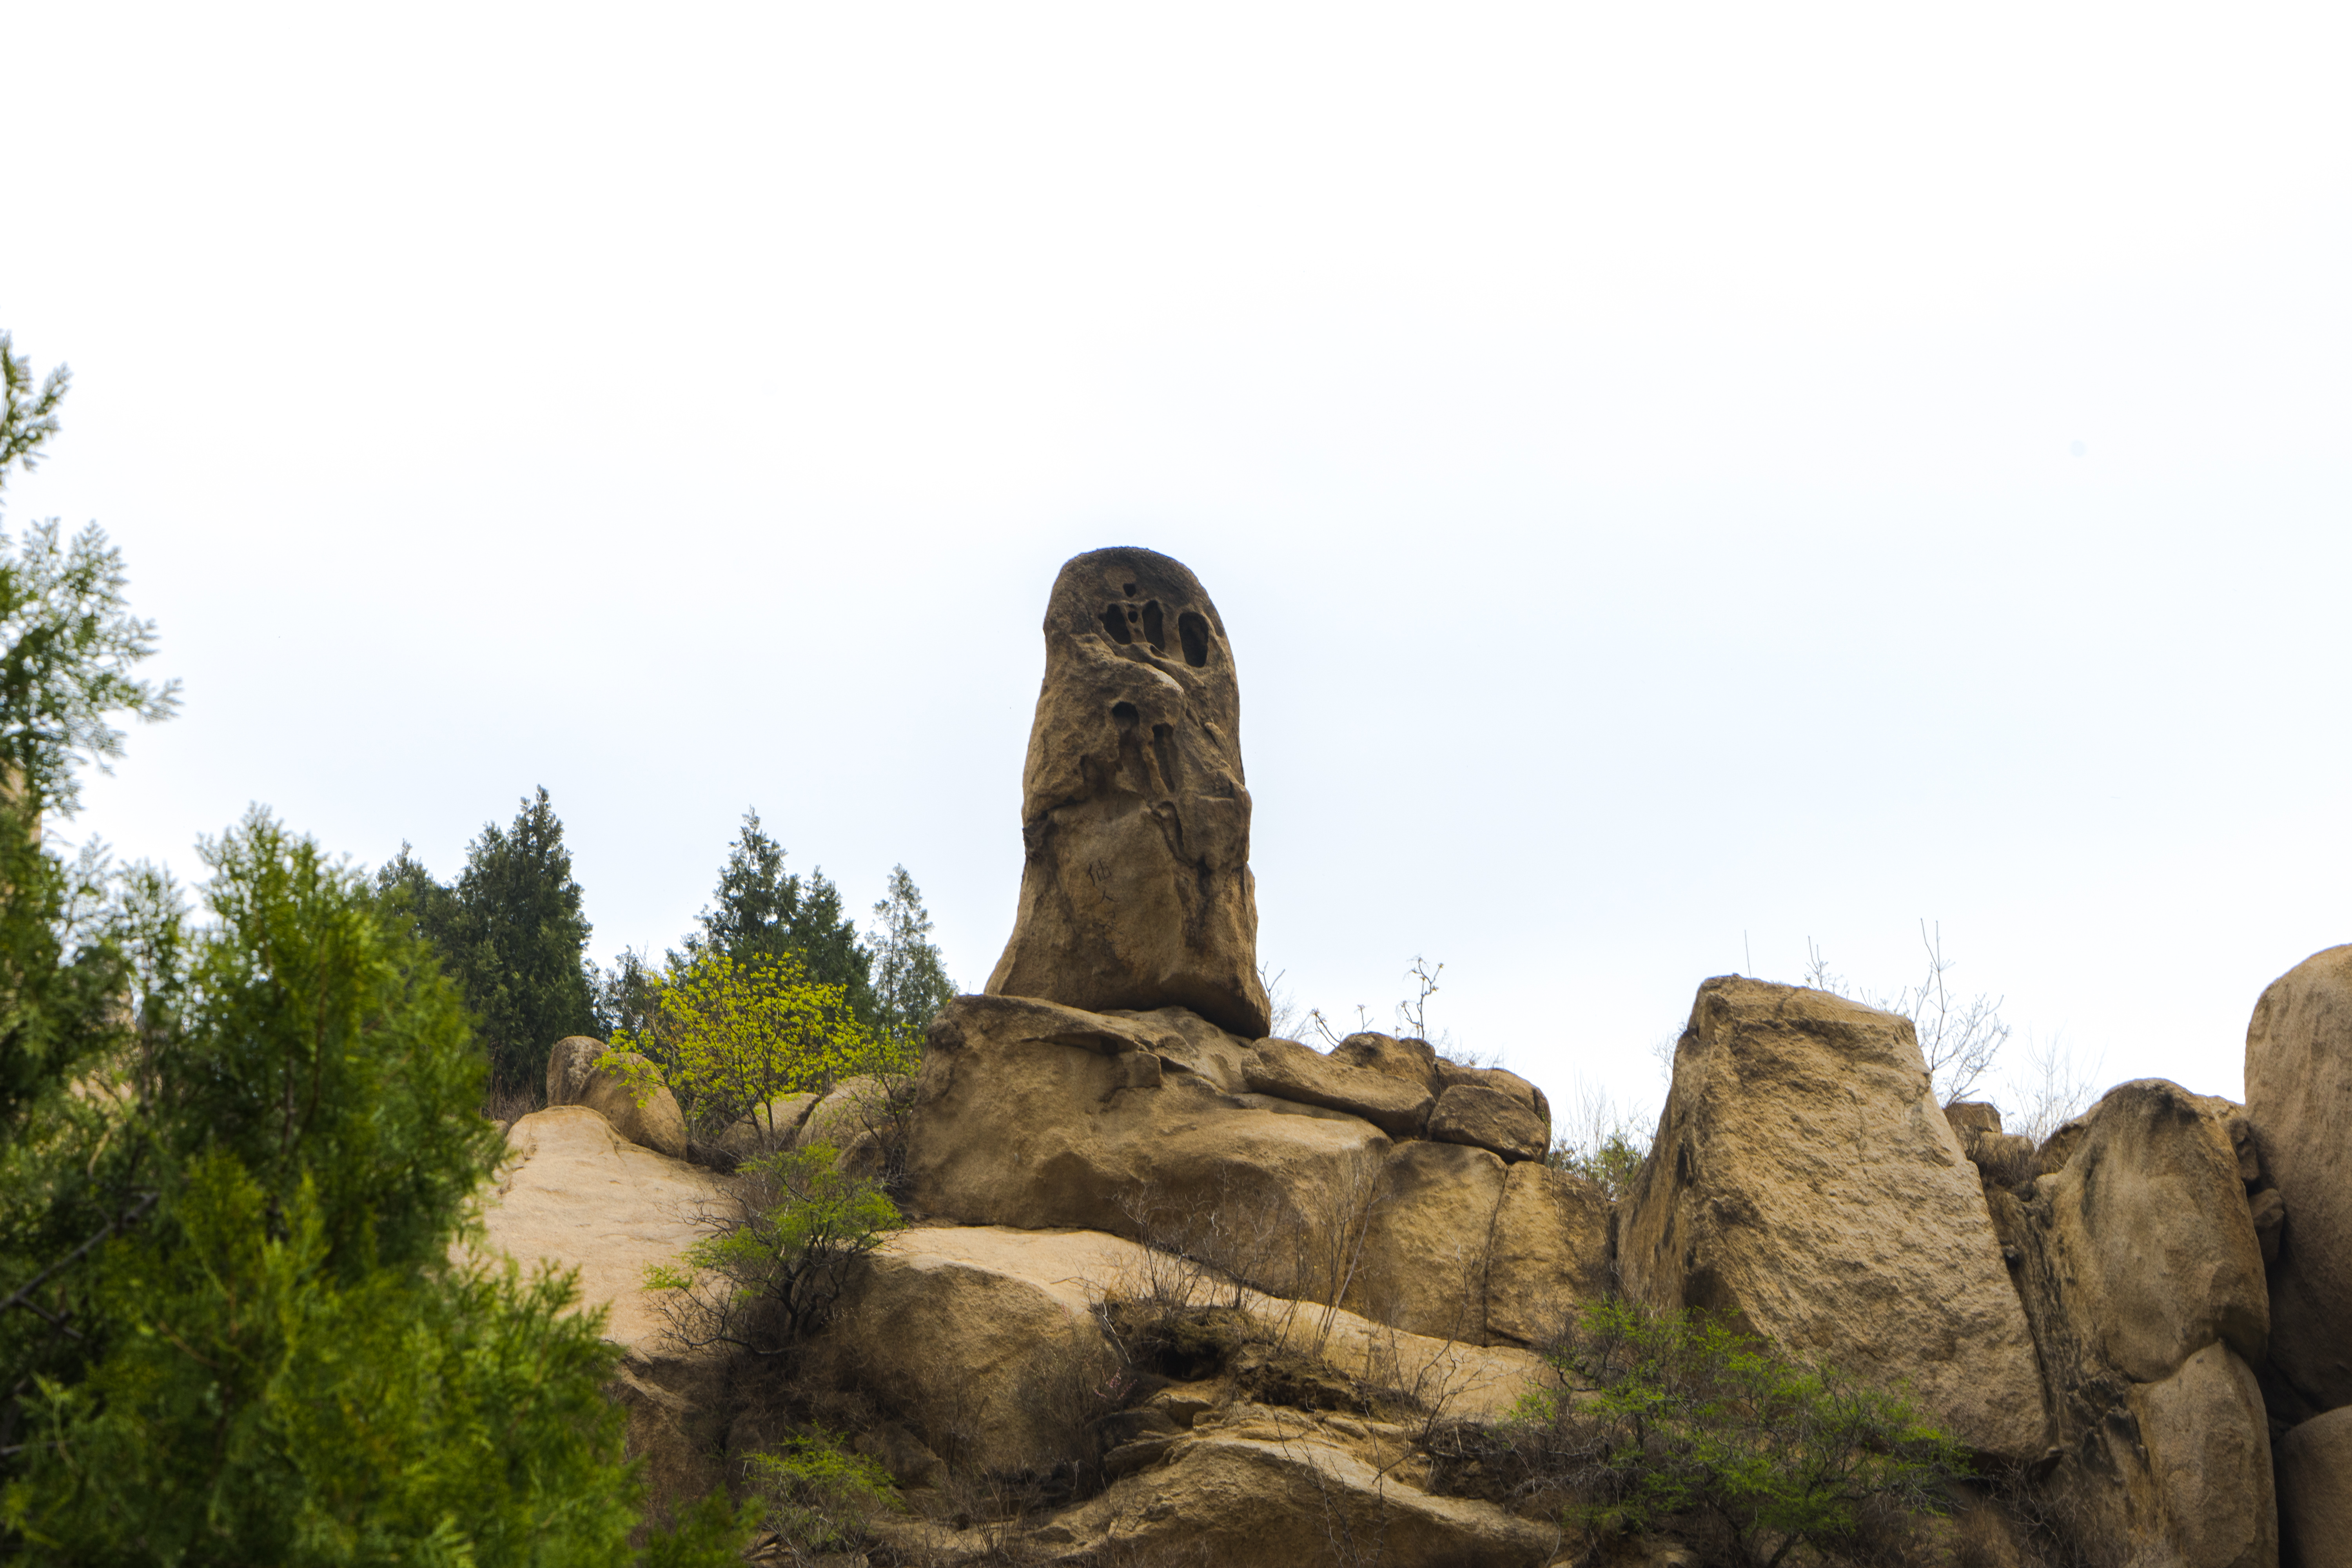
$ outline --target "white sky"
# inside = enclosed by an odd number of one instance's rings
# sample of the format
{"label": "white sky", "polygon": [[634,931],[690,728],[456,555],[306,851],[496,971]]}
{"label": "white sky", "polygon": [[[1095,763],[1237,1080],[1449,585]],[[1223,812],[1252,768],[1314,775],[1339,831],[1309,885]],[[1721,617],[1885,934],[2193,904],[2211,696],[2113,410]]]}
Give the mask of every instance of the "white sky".
{"label": "white sky", "polygon": [[2011,1022],[2106,1068],[2237,1094],[2244,1019],[2267,980],[2352,931],[2345,675],[2352,641],[2352,209],[2348,26],[2324,7],[1665,7],[77,5],[5,5],[11,161],[0,185],[0,319],[38,366],[74,366],[65,433],[6,519],[100,520],[124,549],[186,712],[146,731],[74,827],[194,874],[193,843],[257,801],[370,864],[407,838],[446,877],[471,835],[544,782],[564,820],[603,956],[676,940],[703,903],[744,805],[863,907],[899,860],[924,888],[955,977],[979,984],[1008,933],[1019,874],[1019,783],[1049,582],[1072,552],[1142,542],[1184,559],[1215,595],[1241,661],[1264,952],[1305,1004],[1386,1014],[1416,952],[1447,965],[1430,1021],[1562,1093],[1580,1079],[1654,1101],[1656,1041],[1712,973],[1800,978],[1810,937],[1845,974],[1886,990],[1915,977],[1918,920],[1939,921],[1958,985],[2003,994]]}

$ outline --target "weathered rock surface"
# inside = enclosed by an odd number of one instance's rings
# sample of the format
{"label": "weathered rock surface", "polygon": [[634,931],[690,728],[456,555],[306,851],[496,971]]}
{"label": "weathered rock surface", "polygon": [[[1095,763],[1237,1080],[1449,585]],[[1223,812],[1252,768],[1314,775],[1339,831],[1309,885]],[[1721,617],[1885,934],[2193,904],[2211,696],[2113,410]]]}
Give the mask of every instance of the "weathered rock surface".
{"label": "weathered rock surface", "polygon": [[2083,1119],[2062,1168],[2036,1178],[2028,1199],[1996,1191],[1990,1199],[2003,1233],[2021,1252],[2018,1279],[2047,1380],[2056,1462],[2043,1481],[2083,1539],[2128,1542],[2139,1560],[2200,1568],[2263,1568],[2277,1558],[2266,1413],[2251,1366],[2263,1357],[2267,1319],[2262,1262],[2246,1194],[2245,1119],[2236,1105],[2160,1080],[2139,1080],[2113,1089]]}
{"label": "weathered rock surface", "polygon": [[[551,1048],[546,1084],[549,1109],[579,1104],[601,1113],[623,1138],[677,1159],[688,1152],[688,1137],[684,1119],[673,1094],[666,1088],[656,1088],[639,1103],[638,1091],[618,1074],[595,1065],[607,1049],[604,1042],[586,1037],[568,1037]],[[629,1061],[643,1062],[635,1053],[622,1053]]]}
{"label": "weathered rock surface", "polygon": [[[1258,1285],[1289,1295],[1315,1268],[1308,1253],[1329,1250],[1356,1195],[1385,1160],[1391,1140],[1357,1118],[1291,1115],[1245,1105],[1181,1062],[1199,1044],[1163,1056],[1150,1048],[1160,1037],[1144,1020],[1089,1015],[1008,997],[969,996],[954,999],[935,1023],[908,1121],[907,1196],[914,1209],[939,1217],[1027,1228],[1079,1227],[1139,1238],[1151,1233],[1187,1247],[1210,1249]],[[1134,1047],[1105,1054],[1111,1043]]]}
{"label": "weathered rock surface", "polygon": [[[1360,1066],[1336,1052],[1327,1055],[1297,1042],[1270,1038],[1258,1041],[1244,1068],[1248,1089],[1302,1103],[1321,1106],[1362,1118],[1394,1137],[1419,1137],[1435,1100],[1427,1068],[1410,1078],[1391,1069],[1387,1063]],[[1370,1051],[1358,1053],[1358,1060],[1374,1058]],[[1350,1041],[1368,1039],[1357,1035]]]}
{"label": "weathered rock surface", "polygon": [[1024,870],[1014,931],[985,988],[988,994],[1044,998],[1094,1011],[1183,1006],[1248,1039],[1266,1034],[1269,1006],[1256,971],[1256,914],[1249,857],[1250,805],[1240,753],[1238,679],[1223,624],[1204,588],[1183,564],[1150,550],[1118,547],[1079,555],[1064,565],[1051,592],[1044,626],[1047,658],[1024,773]]}
{"label": "weathered rock surface", "polygon": [[1731,1310],[1781,1352],[1888,1385],[1901,1384],[1969,1445],[1994,1455],[2027,1458],[2041,1451],[2044,1426],[2033,1345],[1973,1170],[1935,1101],[1909,1021],[1820,992],[1729,976],[1705,982],[1675,1052],[1673,1085],[1655,1141],[1622,1216],[1618,1259],[1627,1293],[1655,1307]]}
{"label": "weathered rock surface", "polygon": [[604,1116],[585,1105],[566,1105],[520,1118],[508,1131],[512,1156],[484,1214],[483,1246],[490,1257],[510,1256],[528,1268],[543,1263],[579,1270],[580,1310],[606,1308],[605,1337],[624,1348],[612,1393],[629,1409],[628,1449],[646,1461],[653,1499],[663,1506],[702,1496],[724,1479],[717,1455],[725,1430],[721,1367],[716,1358],[678,1354],[666,1344],[667,1321],[642,1279],[646,1266],[672,1261],[699,1235],[694,1217],[722,1191],[712,1172],[656,1152],[623,1137]]}
{"label": "weathered rock surface", "polygon": [[2276,1446],[2276,1474],[2283,1563],[2289,1568],[2352,1568],[2352,1406],[2343,1406],[2290,1429]]}
{"label": "weathered rock surface", "polygon": [[2305,1410],[2316,1413],[2352,1404],[2352,944],[2317,952],[2270,985],[2257,1003],[2247,1034],[2244,1064],[2248,1111],[2259,1138],[2262,1160],[2284,1204],[2271,1279],[2271,1366]]}
{"label": "weathered rock surface", "polygon": [[1507,1166],[1503,1194],[1492,1225],[1486,1293],[1486,1326],[1488,1341],[1540,1349],[1552,1342],[1581,1305],[1606,1298],[1612,1283],[1608,1260],[1610,1206],[1601,1191],[1582,1178],[1531,1161]]}
{"label": "weathered rock surface", "polygon": [[1144,1567],[1224,1568],[1263,1564],[1333,1565],[1378,1563],[1398,1568],[1534,1568],[1549,1561],[1561,1543],[1561,1531],[1473,1500],[1432,1495],[1381,1463],[1382,1455],[1362,1437],[1297,1412],[1260,1407],[1197,1428],[1169,1446],[1153,1468],[1116,1483],[1104,1495],[1059,1517],[1070,1542]]}
{"label": "weathered rock surface", "polygon": [[[1066,1423],[1082,1402],[1073,1380],[1103,1379],[1112,1352],[1093,1309],[1106,1299],[1144,1297],[1166,1289],[1171,1272],[1191,1267],[1133,1242],[1091,1230],[1033,1231],[994,1226],[922,1226],[896,1235],[868,1258],[845,1295],[828,1341],[833,1353],[934,1452],[1009,1468],[1051,1469],[1074,1438]],[[1327,1310],[1252,1291],[1217,1291],[1258,1322],[1266,1344],[1307,1357],[1339,1375],[1439,1401],[1447,1414],[1497,1419],[1545,1370],[1538,1357],[1518,1349],[1477,1347],[1395,1331],[1345,1310]],[[1178,1413],[1188,1426],[1196,1410],[1223,1405],[1236,1396],[1227,1386]]]}
{"label": "weathered rock surface", "polygon": [[1478,1085],[1458,1084],[1446,1088],[1432,1107],[1426,1129],[1429,1139],[1475,1146],[1516,1161],[1539,1160],[1549,1148],[1549,1125],[1538,1119],[1532,1106],[1500,1090]]}
{"label": "weathered rock surface", "polygon": [[1506,1169],[1503,1160],[1486,1150],[1453,1143],[1412,1141],[1391,1148],[1377,1185],[1367,1195],[1364,1243],[1342,1300],[1360,1313],[1414,1332],[1484,1344],[1486,1339],[1486,1298],[1494,1218],[1505,1194]]}

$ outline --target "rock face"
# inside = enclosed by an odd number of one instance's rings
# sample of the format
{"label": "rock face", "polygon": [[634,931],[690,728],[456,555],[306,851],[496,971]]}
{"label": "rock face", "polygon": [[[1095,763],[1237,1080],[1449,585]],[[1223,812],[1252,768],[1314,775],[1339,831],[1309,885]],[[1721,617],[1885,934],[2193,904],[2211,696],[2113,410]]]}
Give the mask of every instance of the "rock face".
{"label": "rock face", "polygon": [[1977,1175],[1936,1103],[1909,1021],[1820,992],[1729,976],[1705,982],[1675,1052],[1673,1083],[1651,1154],[1624,1206],[1617,1257],[1626,1293],[1654,1307],[1729,1310],[1783,1352],[1888,1385],[1907,1382],[1916,1398],[1973,1447],[2001,1457],[2031,1458],[2042,1448],[2043,1420],[2033,1343],[1987,1213]]}
{"label": "rock face", "polygon": [[2352,1405],[2352,944],[2316,953],[2268,986],[2256,1006],[2247,1034],[2245,1056],[2247,1110],[2256,1130],[2263,1161],[2284,1205],[2271,1285],[2271,1365],[2301,1415]]}
{"label": "rock face", "polygon": [[1247,1039],[1266,1034],[1269,1006],[1256,971],[1256,914],[1249,857],[1250,809],[1240,752],[1238,681],[1222,621],[1200,582],[1181,563],[1145,549],[1118,547],[1074,557],[1056,576],[1045,619],[1046,665],[1024,767],[1023,814],[1025,862],[1014,931],[984,990],[992,994],[1042,998],[1093,1011],[1182,1006]]}
{"label": "rock face", "polygon": [[[1359,1034],[1327,1056],[1290,1041],[1244,1041],[1181,1009],[1106,1015],[1018,997],[957,997],[936,1021],[908,1123],[907,1202],[920,1214],[974,1224],[1099,1230],[1205,1258],[1275,1294],[1343,1306],[1416,1333],[1540,1345],[1556,1334],[1569,1311],[1606,1289],[1607,1207],[1585,1183],[1559,1173],[1510,1179],[1543,1167],[1465,1140],[1492,1136],[1519,1157],[1549,1140],[1531,1085],[1490,1068],[1479,1081],[1443,1086],[1440,1063],[1426,1043]],[[1444,1089],[1489,1113],[1451,1142],[1413,1138]]]}
{"label": "rock face", "polygon": [[2278,1554],[2267,1422],[2252,1369],[2263,1358],[2268,1317],[2262,1260],[2246,1190],[2253,1162],[2245,1116],[2233,1102],[2190,1093],[2165,1080],[2137,1080],[2108,1092],[2062,1149],[2045,1145],[2042,1159],[2064,1162],[2015,1194],[1994,1189],[1988,1196],[2003,1237],[2021,1253],[2018,1279],[2040,1352],[2053,1418],[2055,1462],[2044,1481],[2082,1539],[2130,1542],[2144,1560],[2199,1568],[2265,1568]]}
{"label": "rock face", "polygon": [[[683,1159],[688,1152],[688,1137],[682,1112],[669,1089],[657,1087],[640,1105],[635,1089],[617,1074],[595,1065],[607,1049],[604,1043],[587,1037],[569,1037],[551,1048],[546,1086],[549,1109],[577,1104],[599,1111],[624,1138],[672,1157]],[[623,1053],[634,1061],[643,1061],[633,1053]]]}
{"label": "rock face", "polygon": [[2352,1407],[2341,1407],[2291,1429],[2276,1446],[2276,1467],[2283,1561],[2289,1568],[2352,1568]]}

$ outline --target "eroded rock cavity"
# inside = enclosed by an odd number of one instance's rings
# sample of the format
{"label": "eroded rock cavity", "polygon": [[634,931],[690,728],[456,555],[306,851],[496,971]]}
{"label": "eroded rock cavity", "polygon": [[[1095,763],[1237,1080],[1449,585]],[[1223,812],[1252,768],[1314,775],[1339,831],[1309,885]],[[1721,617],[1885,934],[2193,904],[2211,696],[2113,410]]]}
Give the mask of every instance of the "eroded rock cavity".
{"label": "eroded rock cavity", "polygon": [[1180,563],[1147,549],[1125,547],[1089,552],[1066,563],[1054,584],[1045,621],[1046,663],[1026,759],[1024,784],[1024,869],[1014,931],[985,988],[988,994],[1045,999],[1091,1011],[1183,1006],[1248,1039],[1266,1034],[1269,1006],[1255,969],[1256,910],[1249,858],[1250,805],[1238,740],[1238,682],[1223,624],[1201,583]]}

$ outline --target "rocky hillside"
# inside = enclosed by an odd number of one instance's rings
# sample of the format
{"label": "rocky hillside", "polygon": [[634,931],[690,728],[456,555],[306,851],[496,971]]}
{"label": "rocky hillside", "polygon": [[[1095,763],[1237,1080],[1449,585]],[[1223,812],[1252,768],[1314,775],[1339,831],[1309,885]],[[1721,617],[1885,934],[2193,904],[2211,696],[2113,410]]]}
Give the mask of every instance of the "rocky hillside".
{"label": "rocky hillside", "polygon": [[2040,1146],[2005,1133],[1992,1107],[1937,1104],[1908,1022],[1820,992],[1727,976],[1699,985],[1648,1163],[1620,1203],[1546,1162],[1551,1115],[1541,1089],[1509,1073],[1451,1063],[1423,1041],[1358,1033],[1327,1051],[1265,1037],[1234,673],[1222,620],[1192,573],[1151,552],[1111,549],[1069,562],[1048,600],[1046,671],[1024,773],[1025,867],[1017,927],[985,994],[957,998],[932,1025],[919,1076],[780,1101],[734,1148],[826,1144],[855,1173],[888,1184],[913,1223],[857,1262],[824,1328],[782,1354],[679,1343],[644,1269],[673,1258],[728,1201],[730,1176],[684,1160],[675,1110],[619,1090],[584,1040],[554,1052],[548,1109],[513,1124],[513,1160],[487,1219],[489,1247],[576,1268],[627,1355],[614,1392],[664,1497],[743,1486],[747,1463],[821,1426],[887,1473],[903,1508],[871,1510],[836,1560],[905,1563],[1525,1564],[1738,1561],[1757,1544],[1696,1506],[1612,1527],[1587,1514],[1597,1393],[1558,1350],[1585,1308],[1621,1301],[1663,1322],[1704,1308],[1790,1366],[1838,1368],[1859,1391],[1897,1391],[1956,1442],[1968,1469],[1921,1507],[1871,1512],[1780,1559],[2256,1568],[2352,1562],[2352,946],[2310,958],[2263,994],[2249,1030],[2244,1107],[2154,1079],[2124,1084]]}

